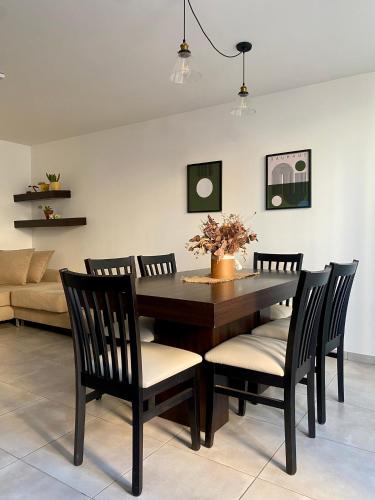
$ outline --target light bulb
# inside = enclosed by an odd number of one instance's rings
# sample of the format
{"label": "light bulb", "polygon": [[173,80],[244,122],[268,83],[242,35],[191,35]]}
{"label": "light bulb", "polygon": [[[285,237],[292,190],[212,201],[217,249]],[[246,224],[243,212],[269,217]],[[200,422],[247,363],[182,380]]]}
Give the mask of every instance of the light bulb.
{"label": "light bulb", "polygon": [[251,101],[249,97],[249,94],[245,85],[240,88],[240,92],[238,94],[234,108],[231,110],[231,114],[236,117],[241,117],[250,115],[256,113],[256,111],[251,105]]}
{"label": "light bulb", "polygon": [[192,60],[191,53],[189,49],[188,45],[185,41],[180,45],[180,49],[178,52],[178,57],[174,67],[170,76],[170,81],[173,83],[178,84],[193,83],[199,80],[202,75],[192,67]]}
{"label": "light bulb", "polygon": [[0,72],[0,79],[4,79],[5,78],[5,74]]}

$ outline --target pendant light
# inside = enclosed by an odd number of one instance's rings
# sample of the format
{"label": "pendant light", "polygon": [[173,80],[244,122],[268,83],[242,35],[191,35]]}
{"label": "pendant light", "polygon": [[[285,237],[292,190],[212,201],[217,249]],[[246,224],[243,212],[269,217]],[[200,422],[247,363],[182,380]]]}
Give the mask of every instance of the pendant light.
{"label": "pendant light", "polygon": [[223,57],[230,58],[236,58],[242,54],[242,65],[243,81],[239,91],[235,107],[232,109],[231,114],[237,117],[241,117],[247,115],[255,113],[255,110],[250,106],[249,93],[245,81],[245,53],[252,49],[252,45],[249,41],[241,42],[236,45],[237,53],[233,54],[227,54],[219,50],[212,41],[204,29],[195,12],[191,4],[191,0],[187,0],[183,0],[183,39],[178,52],[178,58],[170,77],[170,81],[176,84],[183,84],[197,81],[202,75],[191,67],[191,53],[188,45],[186,41],[186,1],[187,1],[192,14],[196,21],[200,29],[214,50]]}
{"label": "pendant light", "polygon": [[251,106],[248,89],[245,83],[245,53],[250,51],[253,45],[249,42],[241,42],[236,45],[237,50],[242,54],[242,84],[238,93],[236,103],[234,107],[231,112],[232,115],[238,117],[243,117],[252,114],[256,112]]}
{"label": "pendant light", "polygon": [[180,45],[180,49],[177,54],[178,55],[177,60],[170,76],[170,81],[174,83],[179,85],[183,84],[197,82],[200,78],[202,74],[192,68],[192,62],[191,51],[189,50],[189,46],[186,40],[186,0],[184,0],[183,19],[183,40]]}

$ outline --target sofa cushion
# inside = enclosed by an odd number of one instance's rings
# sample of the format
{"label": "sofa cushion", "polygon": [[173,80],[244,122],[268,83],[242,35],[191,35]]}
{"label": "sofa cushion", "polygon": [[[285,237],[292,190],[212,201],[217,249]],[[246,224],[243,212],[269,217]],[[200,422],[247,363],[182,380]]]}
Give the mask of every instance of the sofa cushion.
{"label": "sofa cushion", "polygon": [[12,307],[8,306],[2,306],[4,307],[0,307],[0,321],[8,321],[14,318],[14,312]]}
{"label": "sofa cushion", "polygon": [[16,289],[11,292],[11,306],[30,309],[41,310],[58,313],[62,313],[67,312],[67,306],[63,289],[61,283],[40,283],[31,287],[21,287]]}
{"label": "sofa cushion", "polygon": [[14,290],[29,288],[36,286],[37,285],[33,284],[29,283],[30,284],[22,285],[0,285],[0,307],[5,306],[10,306],[11,304],[11,292]]}
{"label": "sofa cushion", "polygon": [[0,284],[4,284],[21,285],[26,284],[27,276],[32,256],[34,249],[24,249],[20,250],[4,250],[0,251]]}
{"label": "sofa cushion", "polygon": [[46,271],[49,262],[54,252],[53,250],[49,250],[45,251],[34,251],[31,260],[28,272],[27,279],[27,283],[39,283],[44,275]]}

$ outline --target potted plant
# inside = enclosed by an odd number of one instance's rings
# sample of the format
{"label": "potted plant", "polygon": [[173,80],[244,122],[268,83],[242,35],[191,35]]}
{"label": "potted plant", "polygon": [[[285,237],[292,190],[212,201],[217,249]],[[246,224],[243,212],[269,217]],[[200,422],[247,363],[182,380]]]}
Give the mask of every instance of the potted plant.
{"label": "potted plant", "polygon": [[235,276],[235,253],[241,253],[244,257],[246,254],[246,245],[255,240],[257,241],[257,235],[246,226],[238,215],[231,214],[228,216],[223,216],[223,220],[222,224],[218,223],[209,214],[207,220],[203,222],[201,227],[202,233],[191,238],[187,244],[187,249],[193,252],[196,256],[211,253],[211,277],[219,279],[233,279]]}
{"label": "potted plant", "polygon": [[54,210],[49,206],[44,206],[40,205],[38,208],[42,210],[44,213],[46,219],[48,220],[53,218],[53,216]]}
{"label": "potted plant", "polygon": [[48,179],[50,182],[50,190],[60,190],[60,173],[56,175],[57,174],[50,174],[46,173],[46,175]]}
{"label": "potted plant", "polygon": [[38,182],[39,190],[43,192],[50,190],[49,189],[49,184],[44,182],[45,181],[40,181],[42,182]]}

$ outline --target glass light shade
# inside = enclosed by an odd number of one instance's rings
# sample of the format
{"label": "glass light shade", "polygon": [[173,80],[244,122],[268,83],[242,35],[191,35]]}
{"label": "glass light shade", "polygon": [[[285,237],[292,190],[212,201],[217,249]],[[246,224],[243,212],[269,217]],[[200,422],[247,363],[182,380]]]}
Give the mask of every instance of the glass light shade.
{"label": "glass light shade", "polygon": [[192,57],[187,55],[182,56],[178,55],[176,63],[170,76],[170,80],[172,83],[179,84],[193,83],[197,81],[201,78],[201,73],[195,70],[192,66]]}
{"label": "glass light shade", "polygon": [[231,110],[231,114],[236,117],[242,117],[251,115],[256,113],[256,111],[251,105],[251,100],[248,95],[238,95],[236,101],[234,108]]}

